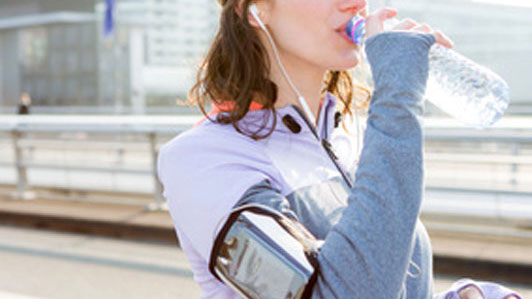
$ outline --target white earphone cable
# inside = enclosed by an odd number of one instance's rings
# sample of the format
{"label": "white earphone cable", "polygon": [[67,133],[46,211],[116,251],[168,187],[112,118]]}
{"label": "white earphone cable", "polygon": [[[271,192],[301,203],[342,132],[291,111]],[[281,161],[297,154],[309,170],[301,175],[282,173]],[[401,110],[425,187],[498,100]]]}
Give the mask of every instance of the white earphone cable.
{"label": "white earphone cable", "polygon": [[271,45],[275,55],[276,59],[281,70],[285,78],[298,97],[298,100],[302,107],[305,113],[313,125],[316,125],[316,120],[303,96],[300,93],[293,83],[288,74],[282,63],[274,41],[266,27],[263,23],[258,15],[258,10],[255,4],[250,5],[250,11],[258,23],[261,28],[265,33]]}

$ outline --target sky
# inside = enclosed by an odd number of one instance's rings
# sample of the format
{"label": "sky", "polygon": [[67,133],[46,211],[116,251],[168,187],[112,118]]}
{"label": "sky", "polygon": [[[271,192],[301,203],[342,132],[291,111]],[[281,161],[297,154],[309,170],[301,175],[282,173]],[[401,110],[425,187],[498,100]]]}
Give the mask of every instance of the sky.
{"label": "sky", "polygon": [[532,0],[473,0],[473,2],[488,3],[494,4],[511,6],[522,7],[528,7],[532,8]]}

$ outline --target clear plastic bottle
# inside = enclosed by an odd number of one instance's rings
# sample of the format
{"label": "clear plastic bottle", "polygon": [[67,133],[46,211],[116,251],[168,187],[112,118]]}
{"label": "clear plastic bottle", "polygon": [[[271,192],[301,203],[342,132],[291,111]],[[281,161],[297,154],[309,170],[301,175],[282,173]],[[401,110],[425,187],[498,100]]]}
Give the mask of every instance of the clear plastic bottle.
{"label": "clear plastic bottle", "polygon": [[[475,127],[489,127],[502,117],[510,101],[510,90],[506,82],[491,70],[476,63],[455,51],[436,44],[432,46],[429,55],[429,75],[425,96],[431,103],[458,120]],[[365,34],[364,23],[359,17],[355,17],[349,23],[346,30],[347,35],[356,43],[360,44],[362,40],[361,35]],[[397,20],[386,23],[385,28],[391,28]],[[370,85],[372,80],[367,80]]]}
{"label": "clear plastic bottle", "polygon": [[489,127],[502,117],[510,102],[510,90],[506,82],[494,72],[476,63],[453,50],[445,48],[439,45],[433,45],[429,53],[429,75],[426,92],[426,98],[440,109],[457,119],[467,124],[479,127]]}

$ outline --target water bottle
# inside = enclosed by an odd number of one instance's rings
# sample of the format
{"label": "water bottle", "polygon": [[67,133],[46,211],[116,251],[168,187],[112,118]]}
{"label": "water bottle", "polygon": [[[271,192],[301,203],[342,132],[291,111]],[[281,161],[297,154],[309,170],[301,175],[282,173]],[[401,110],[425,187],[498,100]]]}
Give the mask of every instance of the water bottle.
{"label": "water bottle", "polygon": [[[489,69],[478,64],[453,50],[434,44],[429,53],[429,75],[425,97],[436,106],[456,119],[468,125],[481,128],[491,126],[502,117],[510,101],[510,91],[506,82],[499,76]],[[346,33],[354,43],[362,45],[365,33],[365,20],[356,16],[349,23],[346,29]],[[392,26],[398,20],[386,23],[384,28]]]}

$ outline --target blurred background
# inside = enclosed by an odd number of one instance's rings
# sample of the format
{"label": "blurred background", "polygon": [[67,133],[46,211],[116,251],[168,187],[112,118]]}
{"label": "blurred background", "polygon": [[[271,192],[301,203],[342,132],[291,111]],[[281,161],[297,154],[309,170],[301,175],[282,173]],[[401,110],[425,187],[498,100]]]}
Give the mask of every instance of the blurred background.
{"label": "blurred background", "polygon": [[[0,270],[0,298],[199,298],[199,289],[193,282],[189,266],[179,248],[156,175],[156,160],[159,146],[194,125],[201,117],[198,109],[178,104],[186,99],[198,66],[217,29],[220,9],[215,0],[0,0]],[[400,17],[410,17],[442,30],[455,41],[455,50],[501,75],[511,87],[511,102],[505,116],[493,127],[481,130],[467,126],[449,117],[428,102],[425,123],[426,192],[422,215],[432,240],[437,291],[444,291],[456,280],[463,277],[495,281],[519,290],[525,297],[532,296],[532,101],[530,82],[532,74],[532,0],[369,0],[371,10],[385,5],[398,8]]]}
{"label": "blurred background", "polygon": [[[193,80],[197,64],[217,29],[218,3],[210,0],[117,0],[114,6],[113,34],[104,37],[106,3],[101,1],[3,0],[0,4],[0,54],[2,58],[0,78],[0,113],[14,113],[23,93],[31,96],[33,111],[37,113],[88,113],[139,114],[168,113],[175,108],[176,98],[184,99]],[[532,114],[532,102],[528,90],[527,81],[532,65],[529,55],[532,50],[532,6],[529,1],[461,0],[411,0],[407,1],[387,0],[370,1],[372,8],[388,5],[399,9],[401,17],[411,17],[442,29],[455,41],[457,51],[494,70],[507,80],[512,90],[512,104],[508,112],[513,115]]]}

